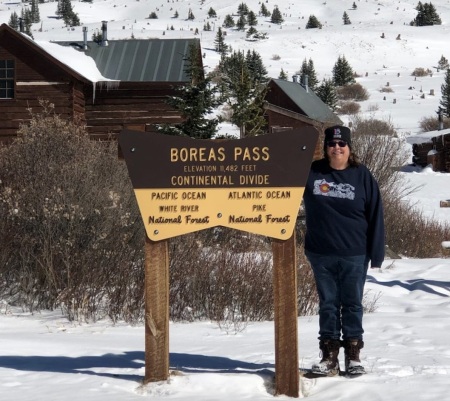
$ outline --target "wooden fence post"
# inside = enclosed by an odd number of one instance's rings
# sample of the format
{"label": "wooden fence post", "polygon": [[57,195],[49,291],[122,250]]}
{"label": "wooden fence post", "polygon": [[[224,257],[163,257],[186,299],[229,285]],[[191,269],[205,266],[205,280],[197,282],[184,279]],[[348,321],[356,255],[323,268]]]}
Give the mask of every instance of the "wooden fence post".
{"label": "wooden fence post", "polygon": [[153,242],[146,237],[145,252],[145,374],[144,383],[168,380],[169,375],[169,265],[168,244],[167,240]]}
{"label": "wooden fence post", "polygon": [[298,345],[298,335],[297,318],[298,320],[297,289],[296,248],[295,230],[293,234],[287,241],[272,239],[273,263],[274,314],[275,326],[275,391],[276,395],[286,395],[292,397],[299,397],[299,368]]}

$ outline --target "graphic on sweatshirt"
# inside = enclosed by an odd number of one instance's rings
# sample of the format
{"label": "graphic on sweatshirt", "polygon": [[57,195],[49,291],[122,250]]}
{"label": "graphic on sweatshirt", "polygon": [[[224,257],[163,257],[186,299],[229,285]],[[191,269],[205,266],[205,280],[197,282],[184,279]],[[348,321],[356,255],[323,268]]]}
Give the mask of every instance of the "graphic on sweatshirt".
{"label": "graphic on sweatshirt", "polygon": [[349,184],[343,183],[337,184],[333,182],[328,182],[324,179],[314,180],[314,184],[313,195],[319,195],[354,200],[355,196],[355,187]]}

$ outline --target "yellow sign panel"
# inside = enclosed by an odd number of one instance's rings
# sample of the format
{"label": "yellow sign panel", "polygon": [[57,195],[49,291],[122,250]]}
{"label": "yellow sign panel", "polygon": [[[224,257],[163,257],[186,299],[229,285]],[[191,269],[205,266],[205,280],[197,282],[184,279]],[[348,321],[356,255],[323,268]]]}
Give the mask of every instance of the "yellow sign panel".
{"label": "yellow sign panel", "polygon": [[288,188],[268,187],[259,189],[250,188],[228,189],[197,189],[181,190],[149,189],[136,189],[135,193],[144,221],[148,237],[153,240],[165,239],[203,229],[218,226],[222,226],[237,229],[280,239],[288,239],[292,234],[304,188]]}
{"label": "yellow sign panel", "polygon": [[131,131],[122,131],[119,141],[126,160],[147,235],[150,239],[156,241],[216,226],[222,226],[284,240],[292,235],[318,135],[314,129],[285,132],[238,140],[216,141],[199,140]]}

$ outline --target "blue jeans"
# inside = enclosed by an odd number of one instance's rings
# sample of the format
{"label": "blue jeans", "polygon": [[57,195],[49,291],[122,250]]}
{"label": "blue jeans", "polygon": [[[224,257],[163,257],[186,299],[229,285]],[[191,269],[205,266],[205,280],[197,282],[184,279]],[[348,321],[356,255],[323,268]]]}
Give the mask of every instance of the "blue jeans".
{"label": "blue jeans", "polygon": [[307,252],[305,253],[310,262],[314,273],[319,299],[319,339],[340,339],[342,334],[343,340],[352,339],[362,339],[364,330],[362,326],[363,312],[362,301],[369,260],[366,255],[350,256],[346,257],[323,255]]}

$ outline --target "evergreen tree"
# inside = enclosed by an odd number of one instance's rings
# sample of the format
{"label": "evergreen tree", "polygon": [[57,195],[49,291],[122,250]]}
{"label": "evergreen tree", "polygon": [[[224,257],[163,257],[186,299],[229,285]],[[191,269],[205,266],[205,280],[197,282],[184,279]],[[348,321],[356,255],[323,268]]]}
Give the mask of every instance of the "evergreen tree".
{"label": "evergreen tree", "polygon": [[438,62],[438,68],[441,69],[445,69],[449,68],[449,63],[447,59],[442,55],[439,61]]}
{"label": "evergreen tree", "polygon": [[240,16],[246,16],[248,14],[249,10],[248,6],[244,3],[240,3],[238,7],[237,14]]}
{"label": "evergreen tree", "polygon": [[315,90],[316,87],[318,83],[317,74],[316,75],[314,64],[312,59],[310,58],[308,62],[305,57],[300,70],[300,75],[302,76],[307,75],[308,77],[308,85],[311,89]]}
{"label": "evergreen tree", "polygon": [[256,15],[253,11],[249,11],[247,15],[247,22],[249,26],[253,27],[258,25],[258,21]]}
{"label": "evergreen tree", "polygon": [[184,120],[182,123],[173,125],[162,125],[158,126],[158,130],[165,134],[174,135],[187,136],[199,139],[211,139],[216,132],[219,121],[217,118],[206,118],[207,115],[212,113],[214,109],[218,106],[218,102],[216,98],[216,89],[212,86],[209,78],[205,77],[204,70],[201,64],[200,49],[198,45],[191,45],[189,49],[189,53],[186,59],[186,73],[190,79],[190,83],[177,89],[177,95],[173,96],[168,99],[168,103],[182,114]]}
{"label": "evergreen tree", "polygon": [[278,78],[279,79],[286,80],[288,79],[288,75],[287,74],[283,69],[282,67],[279,75]]}
{"label": "evergreen tree", "polygon": [[321,28],[322,28],[322,24],[319,21],[314,15],[310,15],[310,16],[306,25],[306,29]]}
{"label": "evergreen tree", "polygon": [[19,18],[16,12],[14,11],[11,15],[8,24],[9,26],[17,31],[19,30],[20,25]]}
{"label": "evergreen tree", "polygon": [[333,73],[333,82],[335,86],[344,86],[355,82],[354,73],[351,67],[345,57],[346,56],[339,56],[338,59],[333,68],[332,75]]}
{"label": "evergreen tree", "polygon": [[235,22],[233,18],[230,14],[227,14],[224,19],[224,21],[222,26],[226,28],[231,28],[235,26]]}
{"label": "evergreen tree", "polygon": [[357,6],[355,2],[353,2],[352,7],[355,11],[357,8]]}
{"label": "evergreen tree", "polygon": [[241,31],[245,30],[245,26],[247,22],[246,17],[245,15],[241,15],[238,20],[236,24],[236,28],[240,31]]}
{"label": "evergreen tree", "polygon": [[74,12],[72,7],[71,0],[58,0],[56,15],[63,19],[66,25],[69,26],[78,26],[80,25],[80,21],[78,16],[79,15]]}
{"label": "evergreen tree", "polygon": [[179,14],[177,10],[175,10],[174,17],[174,18],[178,18],[179,16]]}
{"label": "evergreen tree", "polygon": [[149,17],[147,18],[152,19],[158,19],[158,17],[156,13],[157,12],[152,11],[149,15]]}
{"label": "evergreen tree", "polygon": [[31,9],[32,21],[33,23],[37,23],[40,22],[40,15],[38,3],[38,0],[31,0]]}
{"label": "evergreen tree", "polygon": [[[239,126],[241,138],[262,133],[266,123],[263,114],[263,104],[267,86],[257,79],[262,74],[250,69],[247,60],[243,52],[233,52],[230,56],[222,58],[219,66],[223,83],[226,88],[226,99],[233,113],[231,120],[233,124]],[[258,57],[251,53],[248,58],[252,64]]]}
{"label": "evergreen tree", "polygon": [[246,33],[246,38],[250,40],[255,40],[257,39],[258,31],[252,26],[250,26]]}
{"label": "evergreen tree", "polygon": [[254,50],[248,50],[246,56],[245,61],[249,70],[251,78],[255,83],[267,83],[268,81],[267,71],[264,65],[261,57],[259,53]]}
{"label": "evergreen tree", "polygon": [[416,9],[418,12],[416,17],[412,23],[412,25],[421,26],[440,25],[442,22],[435,8],[431,2],[422,4],[419,0],[418,6],[417,4]]}
{"label": "evergreen tree", "polygon": [[342,16],[344,25],[350,25],[351,23],[350,19],[347,13],[344,10],[343,17]]}
{"label": "evergreen tree", "polygon": [[211,31],[211,26],[208,20],[206,24],[204,24],[203,30],[206,31]]}
{"label": "evergreen tree", "polygon": [[272,11],[271,18],[271,22],[275,24],[280,24],[284,22],[284,20],[278,6],[275,6],[274,10]]}
{"label": "evergreen tree", "polygon": [[260,15],[261,15],[265,17],[269,17],[271,14],[270,12],[266,7],[264,3],[261,3],[260,12],[259,11]]}
{"label": "evergreen tree", "polygon": [[221,27],[219,27],[214,41],[215,47],[215,51],[219,52],[222,55],[226,54],[228,47],[225,43],[224,36]]}
{"label": "evergreen tree", "polygon": [[320,85],[319,85],[315,91],[316,95],[326,104],[334,111],[337,107],[338,101],[336,89],[331,79],[324,79]]}
{"label": "evergreen tree", "polygon": [[211,7],[210,8],[208,11],[208,17],[213,18],[217,17],[217,14],[215,10]]}
{"label": "evergreen tree", "polygon": [[443,114],[447,117],[450,118],[450,69],[448,68],[447,68],[444,80],[444,82],[441,86],[441,89],[442,97],[440,101],[440,105],[441,105],[443,110]]}
{"label": "evergreen tree", "polygon": [[24,29],[24,33],[33,38],[33,36],[31,32],[32,18],[31,10],[27,8],[21,10],[21,17]]}
{"label": "evergreen tree", "polygon": [[195,18],[194,13],[193,15],[192,9],[189,8],[188,15],[187,19],[190,20],[194,20]]}

